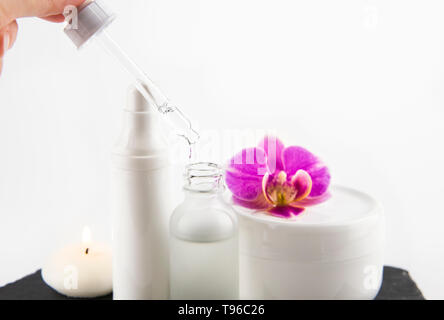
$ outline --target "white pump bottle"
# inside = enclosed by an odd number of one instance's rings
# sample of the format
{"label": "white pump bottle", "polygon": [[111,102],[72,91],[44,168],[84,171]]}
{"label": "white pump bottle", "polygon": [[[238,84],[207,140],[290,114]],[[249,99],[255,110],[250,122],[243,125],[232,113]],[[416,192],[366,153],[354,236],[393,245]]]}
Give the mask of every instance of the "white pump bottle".
{"label": "white pump bottle", "polygon": [[159,115],[155,107],[142,96],[133,85],[129,90],[127,106],[125,110],[123,130],[114,150],[113,155],[114,173],[113,178],[114,182],[113,247],[113,283],[114,299],[122,300],[135,299],[167,299],[169,295],[168,268],[168,227],[170,215],[175,205],[171,198],[171,167],[168,158],[168,151],[159,122]]}

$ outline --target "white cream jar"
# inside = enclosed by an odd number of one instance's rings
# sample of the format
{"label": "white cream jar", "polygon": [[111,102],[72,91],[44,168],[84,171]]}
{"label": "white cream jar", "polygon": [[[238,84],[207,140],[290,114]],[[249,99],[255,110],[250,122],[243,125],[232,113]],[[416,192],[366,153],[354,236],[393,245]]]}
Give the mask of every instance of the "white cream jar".
{"label": "white cream jar", "polygon": [[364,193],[343,187],[331,187],[332,198],[322,204],[308,208],[301,215],[288,220],[271,216],[261,212],[253,212],[238,206],[233,207],[238,214],[240,226],[240,299],[373,299],[378,292],[382,281],[385,229],[383,209],[376,201]]}

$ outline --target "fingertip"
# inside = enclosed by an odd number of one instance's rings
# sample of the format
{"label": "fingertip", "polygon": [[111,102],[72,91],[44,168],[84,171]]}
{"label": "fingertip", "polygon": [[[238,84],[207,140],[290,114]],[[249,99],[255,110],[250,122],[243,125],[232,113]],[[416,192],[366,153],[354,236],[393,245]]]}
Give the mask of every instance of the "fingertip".
{"label": "fingertip", "polygon": [[[40,17],[43,19],[50,22],[57,23],[61,23],[65,21],[65,17],[63,13],[58,13],[60,14],[48,15],[50,16]],[[88,0],[65,0],[63,6],[63,8],[65,8],[70,5],[78,7],[84,3],[90,1]]]}
{"label": "fingertip", "polygon": [[8,32],[5,32],[3,36],[3,56],[10,47],[10,43],[11,41],[10,36]]}
{"label": "fingertip", "polygon": [[63,14],[57,14],[59,15],[54,15],[41,18],[43,19],[50,22],[56,23],[60,23],[65,21],[65,18]]}
{"label": "fingertip", "polygon": [[11,49],[15,42],[16,42],[18,31],[18,24],[16,20],[14,20],[9,26],[9,33],[10,37],[9,41],[9,48],[7,49]]}
{"label": "fingertip", "polygon": [[86,2],[91,2],[91,0],[67,0],[65,6],[68,5],[80,6],[81,5]]}
{"label": "fingertip", "polygon": [[19,17],[29,17],[33,16],[40,17],[45,17],[49,16],[62,14],[66,6],[70,5],[79,6],[85,2],[85,0],[31,0],[1,0],[0,3],[4,3],[0,8],[4,7],[9,8],[7,14],[0,15],[0,27]]}
{"label": "fingertip", "polygon": [[10,37],[7,30],[2,30],[1,34],[0,35],[0,58],[2,58],[5,56],[6,52],[9,48],[10,44]]}

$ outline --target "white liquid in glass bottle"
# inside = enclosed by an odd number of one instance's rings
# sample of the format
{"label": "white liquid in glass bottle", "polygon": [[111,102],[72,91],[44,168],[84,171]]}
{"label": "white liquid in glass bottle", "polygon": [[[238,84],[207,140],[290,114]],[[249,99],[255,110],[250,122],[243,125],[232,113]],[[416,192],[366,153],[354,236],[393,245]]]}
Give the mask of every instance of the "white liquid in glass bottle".
{"label": "white liquid in glass bottle", "polygon": [[185,201],[174,210],[170,223],[170,291],[171,299],[239,299],[238,233],[237,218],[231,209],[222,199],[224,189],[221,169],[217,165],[209,163],[196,163],[188,166],[186,170]]}

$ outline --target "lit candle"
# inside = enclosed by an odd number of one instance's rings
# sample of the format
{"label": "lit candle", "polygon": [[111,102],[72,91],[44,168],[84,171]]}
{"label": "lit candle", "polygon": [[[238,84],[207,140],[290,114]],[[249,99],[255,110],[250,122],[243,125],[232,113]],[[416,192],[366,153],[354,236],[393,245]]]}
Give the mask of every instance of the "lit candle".
{"label": "lit candle", "polygon": [[106,295],[112,292],[112,260],[110,248],[106,245],[95,243],[91,241],[91,230],[86,226],[83,231],[82,243],[68,246],[58,251],[51,257],[46,265],[42,270],[42,278],[48,285],[61,294],[72,297],[85,298],[92,298]]}

